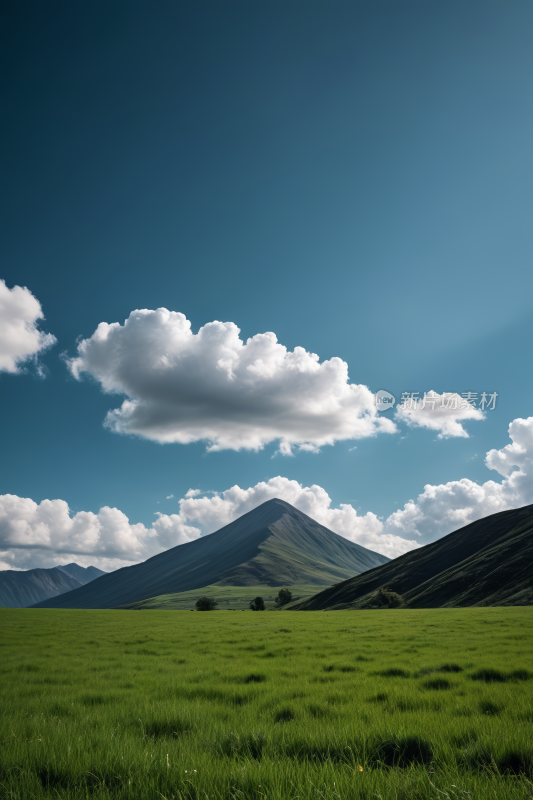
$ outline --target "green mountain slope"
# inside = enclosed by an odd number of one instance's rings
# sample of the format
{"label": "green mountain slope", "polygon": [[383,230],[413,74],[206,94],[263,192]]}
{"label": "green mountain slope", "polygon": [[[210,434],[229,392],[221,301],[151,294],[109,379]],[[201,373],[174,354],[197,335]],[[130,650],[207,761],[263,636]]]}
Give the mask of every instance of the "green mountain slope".
{"label": "green mountain slope", "polygon": [[386,557],[355,544],[332,532],[284,501],[272,499],[214,533],[171,549],[144,562],[100,577],[90,584],[56,598],[36,604],[38,608],[108,608],[126,605],[161,595],[184,592],[213,584],[242,586],[298,584],[305,585],[326,586],[389,561]]}
{"label": "green mountain slope", "polygon": [[46,569],[37,569],[21,571],[10,570],[0,571],[0,607],[27,607],[38,602],[78,588],[100,576],[106,574],[94,567],[83,568],[73,563],[65,566]]}
{"label": "green mountain slope", "polygon": [[[195,608],[196,599],[204,595],[214,599],[218,602],[218,610],[248,610],[250,602],[259,595],[264,599],[266,609],[280,610],[274,601],[278,591],[283,587],[261,586],[231,586],[214,584],[190,591],[157,596],[119,607],[128,610],[190,610]],[[317,588],[316,584],[307,586],[299,585],[287,585],[284,587],[291,591],[295,602],[314,595]]]}
{"label": "green mountain slope", "polygon": [[315,610],[377,607],[388,604],[385,592],[399,594],[405,607],[418,608],[533,604],[533,504],[519,509],[501,512],[474,522],[425,547],[406,554],[384,565],[336,585],[294,606],[298,610]]}

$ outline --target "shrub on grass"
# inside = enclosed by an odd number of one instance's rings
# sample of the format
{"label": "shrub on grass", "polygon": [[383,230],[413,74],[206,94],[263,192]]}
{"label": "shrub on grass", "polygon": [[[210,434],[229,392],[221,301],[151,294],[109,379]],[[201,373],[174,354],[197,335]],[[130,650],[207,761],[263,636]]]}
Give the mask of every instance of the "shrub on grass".
{"label": "shrub on grass", "polygon": [[286,588],[283,588],[279,590],[278,594],[275,599],[275,604],[281,607],[285,605],[291,601],[292,597],[292,593]]}
{"label": "shrub on grass", "polygon": [[382,588],[368,596],[368,598],[361,608],[369,610],[376,609],[389,609],[400,608],[404,606],[405,602],[403,597],[397,593]]}
{"label": "shrub on grass", "polygon": [[265,609],[265,605],[264,601],[262,597],[259,596],[250,602],[250,609],[254,611],[264,611]]}
{"label": "shrub on grass", "polygon": [[218,602],[214,598],[210,598],[206,596],[201,596],[203,597],[198,598],[195,604],[197,611],[205,611],[214,610],[218,604]]}
{"label": "shrub on grass", "polygon": [[402,596],[396,592],[390,591],[384,589],[380,589],[378,595],[378,604],[383,608],[398,608],[404,605],[404,600]]}
{"label": "shrub on grass", "polygon": [[433,759],[433,748],[429,742],[418,736],[405,736],[401,737],[395,737],[382,742],[374,749],[373,760],[381,763],[389,767],[406,767],[418,764],[427,764]]}

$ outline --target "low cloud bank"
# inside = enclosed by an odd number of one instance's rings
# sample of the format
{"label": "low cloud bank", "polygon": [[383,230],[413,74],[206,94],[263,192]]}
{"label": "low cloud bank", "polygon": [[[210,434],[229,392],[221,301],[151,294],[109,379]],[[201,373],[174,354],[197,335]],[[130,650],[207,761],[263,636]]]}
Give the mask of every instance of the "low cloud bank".
{"label": "low cloud bank", "polygon": [[69,560],[84,566],[93,565],[105,570],[110,570],[136,563],[169,548],[197,538],[201,533],[199,529],[187,525],[181,515],[160,515],[150,528],[141,523],[131,524],[127,516],[116,508],[104,507],[96,514],[92,512],[79,512],[71,517],[68,505],[64,500],[44,500],[39,504],[28,498],[22,498],[15,495],[2,495],[0,499],[0,560],[5,564],[4,569],[19,568],[51,567]]}
{"label": "low cloud bank", "polygon": [[371,511],[362,516],[348,503],[333,509],[326,490],[317,485],[305,487],[295,481],[279,476],[245,489],[235,485],[223,492],[206,494],[195,489],[189,490],[180,502],[180,514],[158,514],[151,528],[139,523],[131,524],[125,514],[117,509],[106,507],[96,513],[80,511],[72,517],[64,500],[45,500],[38,504],[31,499],[10,495],[0,496],[0,568],[29,568],[75,561],[83,566],[92,564],[108,571],[143,560],[164,550],[216,530],[273,497],[285,500],[327,527],[348,539],[393,558],[492,513],[533,503],[533,417],[513,420],[509,427],[511,443],[499,450],[489,450],[485,460],[487,467],[498,472],[504,478],[500,484],[492,480],[480,485],[466,478],[435,486],[427,485],[415,501],[410,501],[383,522]]}
{"label": "low cloud bank", "polygon": [[240,329],[232,322],[209,322],[194,335],[190,323],[182,313],[161,309],[133,311],[123,325],[101,322],[91,337],[80,342],[77,356],[68,362],[71,373],[78,379],[85,373],[96,379],[105,392],[126,395],[122,405],[108,413],[104,424],[116,433],[138,435],[161,443],[207,441],[209,450],[260,450],[269,442],[279,441],[281,454],[290,455],[294,447],[312,451],[337,441],[366,438],[380,432],[393,433],[397,428],[392,421],[377,414],[372,393],[366,386],[349,383],[347,364],[338,357],[320,363],[318,356],[299,347],[289,352],[272,332],[257,334],[244,342],[240,337]]}
{"label": "low cloud bank", "polygon": [[71,561],[87,566],[91,564],[105,570],[111,570],[144,560],[157,553],[215,531],[266,501],[276,497],[285,500],[339,534],[366,547],[393,557],[418,546],[416,542],[392,534],[380,534],[383,524],[372,512],[360,517],[352,506],[344,504],[335,509],[326,491],[320,486],[305,487],[284,477],[277,477],[247,489],[235,486],[219,494],[200,496],[193,489],[180,502],[180,513],[169,515],[158,513],[156,521],[148,528],[141,523],[131,524],[125,514],[116,508],[103,507],[98,513],[79,512],[71,516],[66,502],[62,500],[43,500],[39,505],[30,499],[11,495],[0,496],[0,569],[47,567]]}
{"label": "low cloud bank", "polygon": [[4,281],[0,278],[0,372],[16,373],[21,371],[23,364],[55,344],[56,338],[51,334],[40,331],[37,326],[37,321],[44,318],[40,303],[26,287],[15,286],[10,290]]}
{"label": "low cloud bank", "polygon": [[512,443],[499,450],[490,450],[486,456],[485,463],[488,468],[494,470],[505,478],[501,483],[490,480],[480,485],[466,478],[439,485],[426,485],[416,501],[409,501],[404,508],[393,513],[386,521],[385,530],[395,535],[406,536],[418,535],[425,542],[434,540],[471,522],[496,512],[519,507],[533,503],[533,417],[525,419],[516,419],[509,426],[509,433]]}

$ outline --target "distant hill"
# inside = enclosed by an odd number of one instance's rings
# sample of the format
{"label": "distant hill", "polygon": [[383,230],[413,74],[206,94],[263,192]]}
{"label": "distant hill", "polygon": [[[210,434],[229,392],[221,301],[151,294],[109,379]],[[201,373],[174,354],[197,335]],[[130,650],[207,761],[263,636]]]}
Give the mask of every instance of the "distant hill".
{"label": "distant hill", "polygon": [[445,607],[524,605],[533,605],[533,504],[519,509],[500,512],[472,523],[422,548],[410,552],[386,564],[333,586],[293,606],[296,610],[356,609],[386,607],[430,608]]}
{"label": "distant hill", "polygon": [[8,570],[0,572],[0,607],[28,607],[37,602],[51,598],[86,584],[106,573],[92,566],[85,568],[73,563],[67,565],[48,569],[37,569],[22,571]]}
{"label": "distant hill", "polygon": [[83,585],[107,573],[93,566],[90,566],[86,568],[82,567],[75,563],[71,563],[67,565],[60,565],[57,567],[78,580]]}
{"label": "distant hill", "polygon": [[58,597],[38,603],[35,607],[50,608],[107,608],[116,607],[163,595],[188,591],[214,584],[229,586],[259,586],[304,585],[327,586],[386,562],[388,558],[349,541],[326,528],[284,501],[273,498],[218,531],[164,552],[140,564],[118,570],[102,577],[90,584]]}

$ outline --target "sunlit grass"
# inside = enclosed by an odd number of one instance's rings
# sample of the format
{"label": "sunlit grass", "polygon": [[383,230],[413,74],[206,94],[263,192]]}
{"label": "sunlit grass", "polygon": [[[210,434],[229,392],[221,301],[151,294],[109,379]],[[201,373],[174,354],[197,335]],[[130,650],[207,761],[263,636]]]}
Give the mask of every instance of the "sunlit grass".
{"label": "sunlit grass", "polygon": [[[125,608],[160,610],[194,610],[196,601],[200,596],[207,596],[214,599],[218,602],[218,610],[249,610],[250,602],[258,596],[262,596],[267,610],[276,608],[275,599],[281,586],[276,588],[264,585],[248,586],[229,586],[213,584],[201,588],[184,592],[162,595],[129,604]],[[294,585],[286,584],[285,588],[289,589],[293,597],[292,602],[300,601],[315,594],[323,587],[316,585]]]}
{"label": "sunlit grass", "polygon": [[317,798],[415,800],[419,798],[533,798],[533,615],[530,608],[460,610],[311,612],[72,611],[0,609],[2,713],[0,720],[0,797],[13,798],[130,798],[134,800],[201,798],[271,798],[277,800]]}

